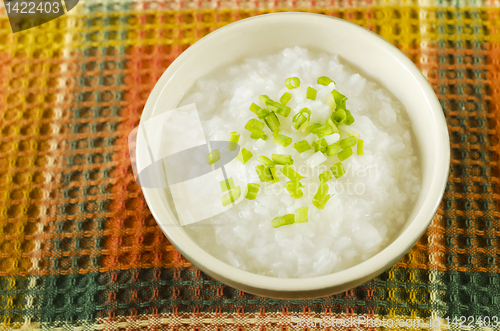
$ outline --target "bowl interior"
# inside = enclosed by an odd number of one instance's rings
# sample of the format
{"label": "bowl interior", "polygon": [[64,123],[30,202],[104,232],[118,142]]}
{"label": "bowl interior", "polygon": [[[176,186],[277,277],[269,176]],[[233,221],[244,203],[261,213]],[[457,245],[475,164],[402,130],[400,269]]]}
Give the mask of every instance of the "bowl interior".
{"label": "bowl interior", "polygon": [[[337,54],[359,68],[362,73],[378,81],[398,97],[406,109],[413,128],[419,153],[422,178],[421,192],[409,217],[398,238],[384,250],[368,260],[349,269],[329,275],[307,279],[281,279],[252,274],[232,267],[208,255],[191,240],[179,225],[170,209],[165,190],[143,188],[144,195],[155,218],[172,243],[181,253],[198,267],[212,276],[235,287],[256,294],[279,297],[313,297],[346,290],[372,278],[389,267],[405,254],[424,232],[433,216],[444,192],[449,166],[449,141],[446,123],[439,103],[432,89],[420,72],[406,56],[389,43],[369,31],[351,23],[321,15],[300,13],[280,13],[260,16],[234,23],[207,36],[186,50],[165,72],[150,95],[140,122],[176,107],[184,94],[196,80],[220,68],[248,57],[275,53],[287,47],[299,46],[332,54]],[[137,163],[142,162],[139,150]]]}

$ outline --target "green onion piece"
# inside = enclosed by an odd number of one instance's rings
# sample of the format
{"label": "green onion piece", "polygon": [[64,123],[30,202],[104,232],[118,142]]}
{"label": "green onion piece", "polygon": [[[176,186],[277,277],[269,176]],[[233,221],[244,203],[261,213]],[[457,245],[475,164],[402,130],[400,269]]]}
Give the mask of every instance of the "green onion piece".
{"label": "green onion piece", "polygon": [[347,125],[351,125],[354,121],[354,119],[351,113],[348,109],[345,109],[346,117],[345,121],[343,122]]}
{"label": "green onion piece", "polygon": [[224,180],[219,182],[219,183],[221,187],[221,191],[224,192],[230,190],[234,188],[234,181],[232,177],[229,178]]}
{"label": "green onion piece", "polygon": [[264,121],[271,131],[274,132],[279,129],[280,125],[280,123],[277,117],[274,112],[270,112],[264,119]]}
{"label": "green onion piece", "polygon": [[354,131],[346,125],[342,123],[342,124],[339,125],[339,128],[342,134],[342,131],[345,135],[350,136],[357,137],[355,138],[360,139],[360,135],[356,132]]}
{"label": "green onion piece", "polygon": [[319,175],[319,178],[321,182],[326,182],[333,178],[332,174],[333,173],[327,170],[323,172]]}
{"label": "green onion piece", "polygon": [[338,157],[340,161],[343,161],[350,157],[353,153],[352,148],[350,147],[348,147],[337,154]]}
{"label": "green onion piece", "polygon": [[340,146],[342,149],[346,149],[347,148],[355,145],[357,140],[356,137],[350,136],[352,137],[350,137],[340,140]]}
{"label": "green onion piece", "polygon": [[274,103],[275,108],[276,108],[275,112],[280,115],[286,117],[290,114],[291,110],[291,108],[285,105],[283,105],[278,103]]}
{"label": "green onion piece", "polygon": [[324,207],[332,195],[328,195],[329,187],[327,183],[325,182],[321,182],[315,195],[312,201],[315,206],[319,209],[324,209]]}
{"label": "green onion piece", "polygon": [[302,108],[293,118],[293,127],[297,130],[304,124],[310,120],[311,115],[311,111],[307,108]]}
{"label": "green onion piece", "polygon": [[235,132],[231,132],[229,136],[228,150],[232,151],[236,150],[238,142],[239,142],[240,134],[241,133]]}
{"label": "green onion piece", "polygon": [[225,207],[234,202],[239,198],[241,194],[241,190],[240,186],[235,187],[237,188],[231,190],[227,193],[221,198],[222,204]]}
{"label": "green onion piece", "polygon": [[259,107],[257,104],[253,103],[252,103],[249,109],[259,117],[259,119],[262,119],[269,114],[269,111],[267,109]]}
{"label": "green onion piece", "polygon": [[266,95],[260,95],[258,99],[266,105],[266,107],[274,101],[271,99]]}
{"label": "green onion piece", "polygon": [[255,139],[261,139],[265,141],[269,138],[268,137],[264,132],[265,131],[259,130],[253,130],[250,135],[250,138]]}
{"label": "green onion piece", "polygon": [[214,149],[213,151],[208,154],[206,158],[207,162],[209,165],[213,165],[215,163],[220,160],[220,153],[218,149]]}
{"label": "green onion piece", "polygon": [[279,182],[279,178],[277,174],[277,170],[275,166],[267,168],[270,170],[272,178],[272,183],[276,183]]}
{"label": "green onion piece", "polygon": [[332,110],[341,109],[346,109],[345,104],[347,99],[348,98],[336,90],[334,89],[329,95],[327,100],[327,104],[331,107]]}
{"label": "green onion piece", "polygon": [[306,98],[312,100],[316,100],[317,92],[314,88],[310,87],[308,87],[306,93]]}
{"label": "green onion piece", "polygon": [[246,124],[244,127],[247,130],[253,132],[251,131],[258,130],[263,130],[265,124],[257,119],[250,119]]}
{"label": "green onion piece", "polygon": [[292,97],[292,94],[288,92],[286,92],[281,96],[280,100],[281,104],[286,105]]}
{"label": "green onion piece", "polygon": [[292,78],[288,78],[285,80],[285,84],[288,89],[294,89],[299,87],[300,85],[300,79],[297,77],[290,77]]}
{"label": "green onion piece", "polygon": [[340,108],[341,109],[338,109],[332,113],[332,116],[331,116],[334,122],[339,124],[346,120],[346,113],[344,109]]}
{"label": "green onion piece", "polygon": [[312,143],[312,145],[315,149],[315,152],[319,152],[318,151],[325,153],[327,150],[328,145],[327,141],[323,138],[322,138],[318,140],[317,140]]}
{"label": "green onion piece", "polygon": [[344,174],[345,174],[345,171],[341,162],[337,162],[330,167],[331,171],[335,177],[336,178],[338,179],[340,177]]}
{"label": "green onion piece", "polygon": [[293,160],[291,155],[272,154],[272,160],[274,163],[275,164],[280,165],[284,165],[288,164],[292,165],[293,164]]}
{"label": "green onion piece", "polygon": [[306,151],[311,149],[311,147],[307,140],[303,140],[294,144],[293,146],[297,151],[298,153],[302,153]]}
{"label": "green onion piece", "polygon": [[300,180],[305,178],[305,177],[296,172],[290,165],[285,165],[284,167],[280,169],[283,174],[292,181],[300,181]]}
{"label": "green onion piece", "polygon": [[253,200],[255,199],[260,188],[260,185],[255,183],[248,183],[245,191],[244,196],[246,199]]}
{"label": "green onion piece", "polygon": [[330,125],[327,124],[323,125],[319,123],[313,123],[309,128],[309,132],[310,132],[317,135],[318,138],[321,138],[327,135],[331,135],[331,134],[335,133],[334,128]]}
{"label": "green onion piece", "polygon": [[252,157],[253,155],[251,152],[244,148],[242,148],[236,157],[236,159],[240,161],[243,165],[247,163]]}
{"label": "green onion piece", "polygon": [[326,76],[322,76],[318,78],[317,83],[318,84],[322,85],[327,86],[332,83],[334,83],[334,81],[328,77]]}
{"label": "green onion piece", "polygon": [[362,139],[358,139],[357,142],[357,155],[364,155],[364,145],[363,147],[364,141]]}
{"label": "green onion piece", "polygon": [[292,143],[292,138],[286,136],[281,134],[277,134],[273,136],[273,142],[280,145],[284,147],[286,147]]}
{"label": "green onion piece", "polygon": [[271,172],[269,168],[264,166],[265,165],[259,165],[255,167],[255,168],[261,182],[266,182],[274,180]]}
{"label": "green onion piece", "polygon": [[295,215],[291,214],[288,214],[280,217],[276,217],[272,220],[272,224],[273,228],[278,228],[285,225],[289,225],[294,223],[295,221]]}
{"label": "green onion piece", "polygon": [[295,210],[295,223],[304,223],[308,222],[308,207],[302,207]]}
{"label": "green onion piece", "polygon": [[300,189],[305,186],[298,181],[288,181],[284,186],[290,194],[291,197],[295,199],[300,199],[303,195],[303,191]]}
{"label": "green onion piece", "polygon": [[340,131],[336,124],[333,122],[331,118],[328,118],[326,122],[328,126],[330,126],[332,129],[333,133],[339,133],[340,135]]}
{"label": "green onion piece", "polygon": [[327,156],[332,156],[339,153],[340,151],[340,144],[338,141],[332,144],[328,145],[326,153]]}
{"label": "green onion piece", "polygon": [[274,164],[273,161],[266,156],[262,155],[257,158],[257,162],[258,161],[263,165],[267,167],[271,167],[275,165]]}

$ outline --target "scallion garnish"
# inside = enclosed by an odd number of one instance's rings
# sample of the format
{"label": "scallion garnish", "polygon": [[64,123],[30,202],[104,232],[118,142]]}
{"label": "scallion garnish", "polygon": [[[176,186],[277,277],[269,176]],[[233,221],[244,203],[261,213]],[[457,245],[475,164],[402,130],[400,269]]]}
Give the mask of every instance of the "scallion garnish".
{"label": "scallion garnish", "polygon": [[304,140],[303,140],[294,144],[293,146],[297,151],[298,153],[302,153],[306,151],[311,149],[311,147],[308,141]]}
{"label": "scallion garnish", "polygon": [[255,199],[260,188],[260,185],[255,183],[248,183],[245,191],[244,196],[246,199],[253,200]]}
{"label": "scallion garnish", "polygon": [[253,130],[252,132],[251,130],[250,138],[255,139],[261,139],[265,141],[269,138],[268,137],[264,132],[265,131],[259,130]]}
{"label": "scallion garnish", "polygon": [[318,138],[321,138],[327,135],[331,135],[331,134],[335,133],[335,132],[332,126],[328,124],[323,125],[319,123],[315,123],[309,126],[309,132],[310,132],[318,136]]}
{"label": "scallion garnish", "polygon": [[332,172],[327,170],[323,172],[319,175],[320,182],[326,182],[333,178],[332,173]]}
{"label": "scallion garnish", "polygon": [[291,108],[285,105],[280,104],[278,103],[274,103],[275,108],[276,108],[275,112],[280,115],[286,117],[290,114]]}
{"label": "scallion garnish", "polygon": [[315,149],[315,152],[321,151],[319,152],[325,153],[327,150],[328,144],[324,138],[322,138],[313,142],[312,145]]}
{"label": "scallion garnish", "polygon": [[331,107],[332,110],[341,109],[346,109],[345,104],[347,99],[348,98],[336,90],[334,89],[329,95],[327,100],[327,104]]}
{"label": "scallion garnish", "polygon": [[292,143],[292,138],[286,136],[278,133],[278,134],[273,135],[273,142],[280,145],[284,147],[286,147]]}
{"label": "scallion garnish", "polygon": [[260,101],[263,102],[266,107],[274,101],[268,97],[270,96],[264,95],[260,95],[259,98]]}
{"label": "scallion garnish", "polygon": [[284,165],[288,164],[292,165],[293,164],[293,160],[291,155],[273,154],[272,155],[272,162],[274,162],[274,164],[280,165]]}
{"label": "scallion garnish", "polygon": [[328,145],[326,153],[327,156],[332,156],[339,153],[340,151],[340,145],[338,141],[332,144]]}
{"label": "scallion garnish", "polygon": [[345,121],[346,117],[346,113],[344,109],[340,108],[333,112],[331,116],[334,122],[335,123],[339,124]]}
{"label": "scallion garnish", "polygon": [[347,125],[351,125],[354,121],[354,119],[351,113],[348,109],[345,109],[346,117],[345,121],[343,122]]}
{"label": "scallion garnish", "polygon": [[300,127],[310,120],[311,112],[308,108],[304,108],[298,112],[293,118],[293,127],[297,130],[299,130]]}
{"label": "scallion garnish", "polygon": [[264,119],[264,121],[271,131],[274,132],[279,129],[280,125],[280,123],[277,117],[274,112],[270,112]]}
{"label": "scallion garnish", "polygon": [[236,157],[236,159],[240,161],[243,165],[247,163],[252,157],[253,155],[251,152],[244,148],[242,148]]}
{"label": "scallion garnish", "polygon": [[261,182],[265,182],[272,181],[273,179],[273,178],[270,168],[263,165],[259,165],[255,167],[255,168]]}
{"label": "scallion garnish", "polygon": [[325,182],[320,182],[320,184],[316,193],[312,201],[313,204],[319,209],[324,209],[325,206],[328,201],[332,195],[328,195],[329,188],[328,184]]}
{"label": "scallion garnish", "polygon": [[224,180],[219,182],[219,183],[221,187],[221,191],[224,192],[230,190],[234,188],[234,181],[232,177],[229,178]]}
{"label": "scallion garnish", "polygon": [[336,124],[334,123],[330,117],[329,117],[326,122],[326,124],[330,126],[332,129],[333,133],[339,133],[340,135],[340,131]]}
{"label": "scallion garnish", "polygon": [[228,193],[224,194],[222,198],[221,197],[222,205],[225,207],[234,202],[239,198],[241,194],[241,190],[240,186],[237,186],[237,187],[229,191]]}
{"label": "scallion garnish", "polygon": [[262,155],[257,158],[257,161],[261,163],[263,165],[267,167],[271,167],[275,165],[274,164],[273,161],[266,156]]}
{"label": "scallion garnish", "polygon": [[331,171],[335,177],[336,178],[338,179],[340,177],[344,174],[345,174],[345,171],[341,162],[337,162],[330,167]]}
{"label": "scallion garnish", "polygon": [[322,76],[318,78],[317,83],[318,84],[322,85],[327,86],[332,83],[334,83],[334,81],[328,77],[326,76]]}
{"label": "scallion garnish", "polygon": [[281,96],[280,100],[281,104],[286,105],[292,97],[292,94],[288,92],[286,92]]}
{"label": "scallion garnish", "polygon": [[305,186],[299,181],[288,181],[284,186],[287,191],[289,192],[291,197],[295,199],[300,199],[303,195],[303,191],[300,189]]}
{"label": "scallion garnish", "polygon": [[284,167],[280,169],[283,174],[292,181],[299,181],[305,177],[296,172],[290,165],[285,165]]}
{"label": "scallion garnish", "polygon": [[277,170],[275,166],[271,166],[273,167],[269,167],[271,173],[272,179],[272,183],[280,182],[279,181],[279,179],[277,174]]}
{"label": "scallion garnish", "polygon": [[354,131],[346,125],[343,123],[338,126],[341,132],[343,132],[345,135],[350,136],[357,137],[355,138],[360,139],[360,134]]}
{"label": "scallion garnish", "polygon": [[214,149],[213,151],[208,154],[206,158],[207,162],[209,165],[213,165],[215,163],[220,160],[220,153],[218,149]]}
{"label": "scallion garnish", "polygon": [[340,147],[343,149],[347,149],[345,148],[351,147],[355,145],[357,140],[356,137],[351,136],[344,139],[340,140]]}
{"label": "scallion garnish", "polygon": [[295,215],[291,214],[288,214],[280,217],[276,217],[272,220],[272,224],[273,228],[278,228],[285,225],[289,225],[294,223],[295,221]]}
{"label": "scallion garnish", "polygon": [[364,155],[364,141],[362,139],[358,139],[357,142],[357,155]]}
{"label": "scallion garnish", "polygon": [[337,154],[339,160],[342,161],[343,161],[350,157],[353,153],[352,148],[350,147],[348,147]]}
{"label": "scallion garnish", "polygon": [[269,110],[266,109],[261,107],[254,103],[252,103],[249,109],[258,116],[259,119],[262,119],[269,114]]}
{"label": "scallion garnish", "polygon": [[292,78],[288,78],[285,80],[285,84],[288,89],[294,89],[299,87],[300,85],[300,79],[297,77],[290,77]]}
{"label": "scallion garnish", "polygon": [[235,132],[231,132],[229,136],[228,150],[232,151],[236,150],[238,142],[239,142],[240,134],[241,133]]}
{"label": "scallion garnish", "polygon": [[295,223],[304,223],[308,222],[308,207],[302,207],[295,210]]}
{"label": "scallion garnish", "polygon": [[255,119],[251,119],[245,124],[244,128],[249,131],[251,132],[255,130],[263,130],[264,126],[265,126],[263,122],[259,121],[260,120],[253,118]]}
{"label": "scallion garnish", "polygon": [[312,100],[316,100],[317,92],[314,88],[310,87],[308,87],[306,93],[306,98]]}

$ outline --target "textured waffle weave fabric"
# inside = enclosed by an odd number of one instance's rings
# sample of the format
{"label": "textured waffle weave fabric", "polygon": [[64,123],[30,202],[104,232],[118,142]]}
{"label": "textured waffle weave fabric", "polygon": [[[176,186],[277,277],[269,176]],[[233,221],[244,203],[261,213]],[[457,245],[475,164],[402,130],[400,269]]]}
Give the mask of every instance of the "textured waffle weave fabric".
{"label": "textured waffle weave fabric", "polygon": [[[455,316],[500,316],[499,234],[499,182],[500,56],[500,7],[499,1],[387,0],[188,0],[148,1],[84,1],[66,15],[41,26],[13,34],[1,3],[0,19],[0,329],[53,330],[291,330],[293,315],[301,319],[329,316],[337,318],[364,317],[430,321]],[[452,149],[451,170],[444,199],[428,230],[410,252],[388,271],[364,285],[341,294],[313,300],[275,300],[243,293],[210,278],[194,267],[175,250],[157,226],[134,179],[128,155],[127,134],[138,124],[146,99],[161,74],[184,49],[215,29],[246,17],[278,11],[305,11],[340,17],[370,29],[390,41],[413,60],[433,86],[447,117]],[[356,329],[385,329],[364,324]]]}

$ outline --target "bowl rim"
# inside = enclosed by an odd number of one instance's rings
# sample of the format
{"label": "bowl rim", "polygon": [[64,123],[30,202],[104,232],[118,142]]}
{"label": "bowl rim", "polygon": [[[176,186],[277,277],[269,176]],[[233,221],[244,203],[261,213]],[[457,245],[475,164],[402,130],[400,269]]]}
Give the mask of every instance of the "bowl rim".
{"label": "bowl rim", "polygon": [[155,85],[145,105],[141,118],[141,124],[145,115],[151,117],[160,95],[180,64],[204,45],[235,26],[259,24],[259,21],[277,18],[291,20],[308,16],[315,20],[327,20],[349,27],[378,40],[378,45],[392,54],[417,82],[437,122],[438,132],[438,139],[435,144],[439,150],[444,151],[443,160],[434,160],[432,164],[435,171],[431,174],[435,180],[431,183],[427,197],[423,201],[420,210],[404,231],[393,241],[381,251],[370,258],[347,269],[321,276],[304,278],[281,278],[256,274],[232,266],[214,257],[206,252],[191,239],[180,226],[164,226],[159,220],[166,218],[165,206],[159,206],[155,201],[156,189],[141,187],[146,201],[157,223],[176,249],[197,267],[214,278],[248,292],[263,295],[276,296],[272,293],[295,292],[313,292],[348,284],[354,287],[368,280],[367,277],[374,277],[393,265],[402,255],[407,253],[428,227],[438,208],[445,190],[449,173],[450,157],[450,145],[448,129],[443,110],[432,87],[414,63],[396,47],[386,40],[373,32],[349,21],[320,14],[299,12],[284,12],[259,15],[234,22],[218,29],[196,42],[180,55],[176,59],[165,71]]}

